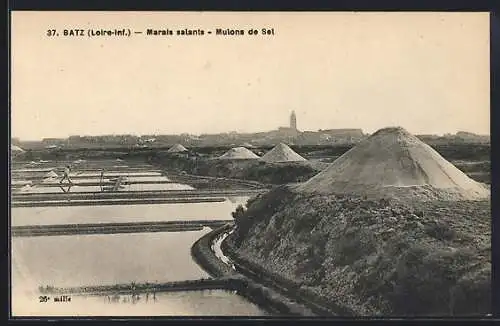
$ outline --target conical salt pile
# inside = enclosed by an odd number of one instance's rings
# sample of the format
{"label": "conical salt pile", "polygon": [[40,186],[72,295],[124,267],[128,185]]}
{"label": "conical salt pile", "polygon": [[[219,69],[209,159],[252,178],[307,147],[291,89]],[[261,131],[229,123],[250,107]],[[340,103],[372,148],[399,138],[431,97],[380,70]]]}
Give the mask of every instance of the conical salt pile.
{"label": "conical salt pile", "polygon": [[254,153],[246,148],[244,147],[236,147],[227,151],[226,153],[219,157],[219,159],[257,159],[260,157]]}
{"label": "conical salt pile", "polygon": [[58,174],[56,172],[52,171],[48,172],[45,176],[47,178],[57,178],[58,176]]}
{"label": "conical salt pile", "polygon": [[175,153],[184,152],[188,151],[183,145],[179,144],[176,144],[170,148],[167,152],[171,153]]}
{"label": "conical salt pile", "polygon": [[324,193],[348,193],[362,195],[400,198],[458,200],[470,200],[485,199],[490,196],[490,191],[486,186],[471,179],[444,158],[432,148],[402,128],[397,127],[381,129],[334,161],[330,167],[296,188],[298,191]]}
{"label": "conical salt pile", "polygon": [[306,161],[306,159],[301,156],[294,151],[287,145],[283,143],[280,143],[271,150],[264,155],[261,159],[267,162],[295,162]]}

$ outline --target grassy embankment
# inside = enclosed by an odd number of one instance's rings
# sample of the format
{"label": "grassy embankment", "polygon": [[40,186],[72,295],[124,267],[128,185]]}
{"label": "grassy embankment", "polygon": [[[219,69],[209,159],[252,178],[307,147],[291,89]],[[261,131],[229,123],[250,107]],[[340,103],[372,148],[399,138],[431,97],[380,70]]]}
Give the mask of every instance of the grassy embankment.
{"label": "grassy embankment", "polygon": [[358,198],[296,194],[284,187],[280,187],[249,202],[247,209],[240,207],[235,214],[236,230],[229,238],[239,256],[297,285],[298,289],[310,292],[321,297],[333,307],[339,306],[358,315],[390,315],[394,316],[423,315],[427,316],[485,314],[490,312],[490,291],[491,263],[490,202],[431,202],[406,205],[393,203],[389,200],[369,201]]}

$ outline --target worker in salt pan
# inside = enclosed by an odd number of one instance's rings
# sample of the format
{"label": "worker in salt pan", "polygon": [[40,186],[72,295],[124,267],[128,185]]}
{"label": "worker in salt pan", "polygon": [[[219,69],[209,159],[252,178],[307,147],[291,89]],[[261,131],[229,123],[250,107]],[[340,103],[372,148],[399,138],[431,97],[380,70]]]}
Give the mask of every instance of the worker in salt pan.
{"label": "worker in salt pan", "polygon": [[100,178],[100,186],[101,192],[104,190],[103,185],[104,173],[104,169],[101,169]]}
{"label": "worker in salt pan", "polygon": [[67,165],[64,169],[63,176],[59,183],[62,184],[65,179],[67,179],[70,184],[73,184],[69,176],[71,169],[70,165]]}

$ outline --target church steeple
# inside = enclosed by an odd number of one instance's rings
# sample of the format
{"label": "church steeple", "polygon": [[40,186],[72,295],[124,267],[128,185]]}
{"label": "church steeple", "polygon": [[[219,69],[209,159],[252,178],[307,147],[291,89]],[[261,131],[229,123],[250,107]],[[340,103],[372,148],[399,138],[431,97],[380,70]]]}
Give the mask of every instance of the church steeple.
{"label": "church steeple", "polygon": [[290,116],[290,128],[294,130],[297,130],[297,126],[296,115],[294,110],[292,110],[292,112]]}

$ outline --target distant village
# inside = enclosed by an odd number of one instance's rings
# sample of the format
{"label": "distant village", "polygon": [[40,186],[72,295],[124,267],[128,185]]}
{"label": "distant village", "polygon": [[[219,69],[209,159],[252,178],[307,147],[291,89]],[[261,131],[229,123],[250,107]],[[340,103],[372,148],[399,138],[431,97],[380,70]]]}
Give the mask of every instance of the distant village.
{"label": "distant village", "polygon": [[[360,129],[329,129],[313,131],[300,131],[297,126],[297,117],[293,110],[289,118],[289,126],[265,132],[249,133],[239,133],[235,131],[225,133],[196,135],[185,133],[174,135],[163,134],[153,135],[143,135],[121,134],[92,136],[84,135],[74,135],[67,138],[45,138],[40,141],[26,141],[15,138],[11,138],[12,145],[20,146],[27,149],[96,148],[105,146],[116,147],[136,147],[141,148],[170,146],[178,143],[188,147],[235,146],[255,147],[270,146],[283,142],[292,145],[306,146],[317,145],[347,145],[356,143],[369,136]],[[416,135],[422,140],[429,143],[447,143],[451,142],[482,143],[490,143],[490,135],[479,135],[472,133],[461,131],[454,134],[447,134],[442,136],[434,135]]]}

